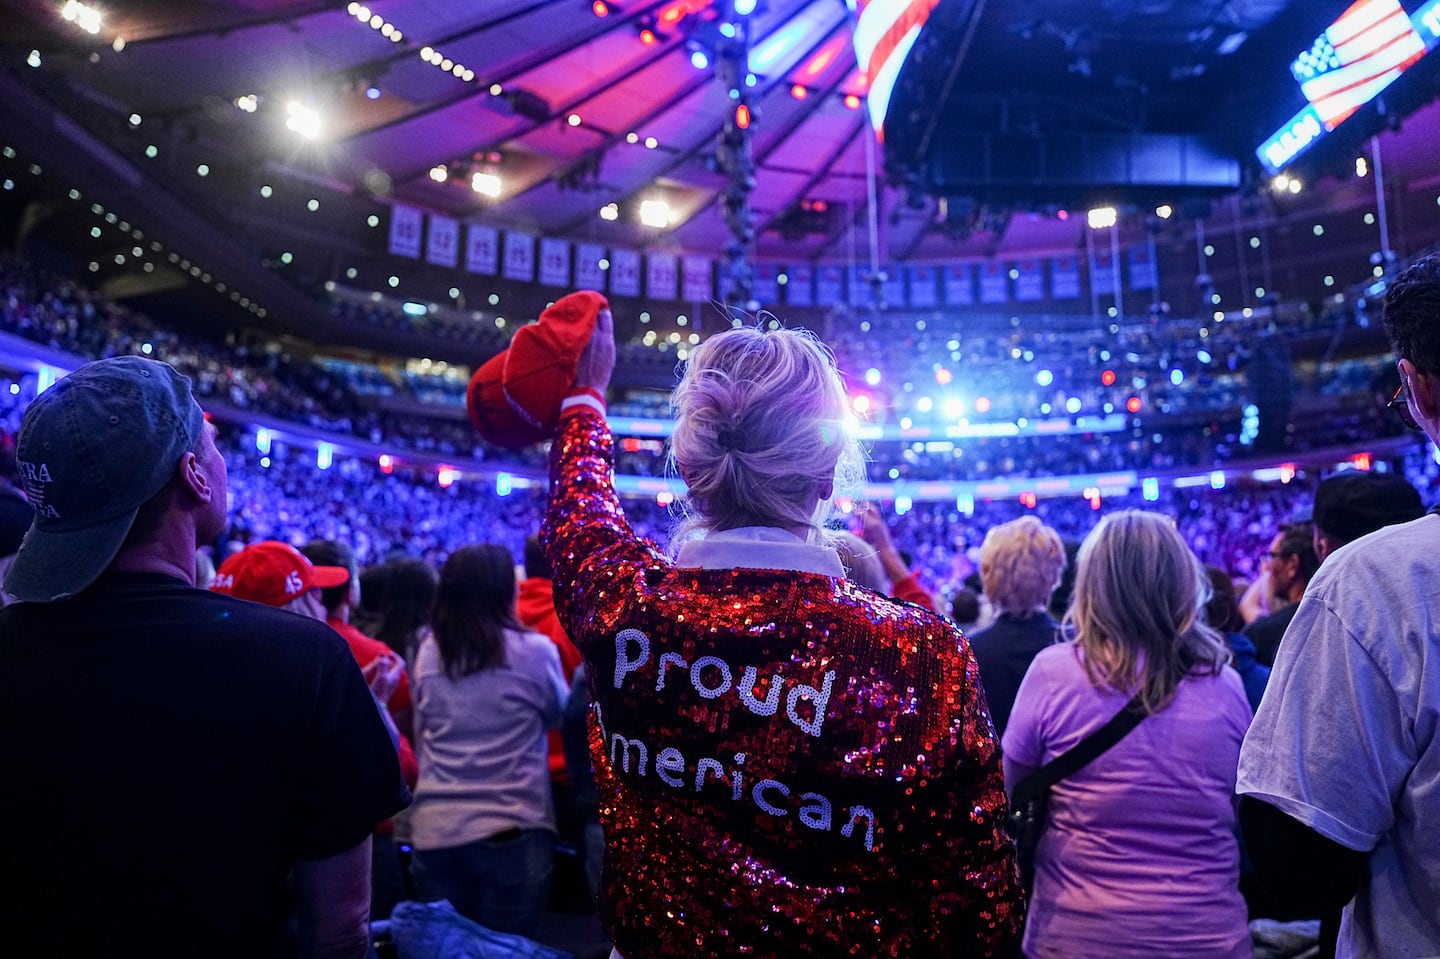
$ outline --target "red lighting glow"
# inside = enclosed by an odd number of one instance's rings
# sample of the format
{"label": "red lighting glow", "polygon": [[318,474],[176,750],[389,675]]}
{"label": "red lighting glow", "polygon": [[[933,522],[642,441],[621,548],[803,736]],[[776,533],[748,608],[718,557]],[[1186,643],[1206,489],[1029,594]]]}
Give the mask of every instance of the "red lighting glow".
{"label": "red lighting glow", "polygon": [[646,29],[642,29],[639,35],[641,42],[646,45],[653,45],[657,39],[656,34],[651,30],[647,28]]}
{"label": "red lighting glow", "polygon": [[1353,456],[1350,461],[1357,470],[1368,471],[1372,468],[1372,455],[1368,452],[1362,452]]}
{"label": "red lighting glow", "polygon": [[1141,408],[1141,400],[1135,396],[1131,396],[1126,403],[1126,409],[1131,413],[1138,413]]}
{"label": "red lighting glow", "polygon": [[746,104],[742,104],[737,107],[735,117],[736,126],[740,129],[748,129],[751,122],[751,113],[749,108]]}
{"label": "red lighting glow", "polygon": [[935,379],[938,384],[943,386],[951,383],[953,379],[953,375],[950,370],[943,367],[935,371]]}
{"label": "red lighting glow", "polygon": [[377,461],[380,469],[384,474],[389,475],[393,472],[394,466],[394,459],[388,454],[382,454]]}
{"label": "red lighting glow", "polygon": [[975,409],[980,413],[987,413],[991,408],[991,402],[987,397],[981,396],[975,400]]}
{"label": "red lighting glow", "polygon": [[604,17],[608,15],[609,11],[608,5],[602,0],[595,0],[592,4],[592,10],[597,17]]}
{"label": "red lighting glow", "polygon": [[803,84],[794,84],[790,91],[793,98],[797,100],[803,100],[807,98],[808,94],[808,90]]}
{"label": "red lighting glow", "polygon": [[854,110],[859,108],[861,104],[861,98],[855,94],[849,94],[845,96],[843,101],[845,106],[849,109]]}
{"label": "red lighting glow", "polygon": [[1102,371],[1101,381],[1104,386],[1112,386],[1116,380],[1116,374],[1111,370],[1107,370]]}
{"label": "red lighting glow", "polygon": [[1280,479],[1283,484],[1287,484],[1294,480],[1297,473],[1297,468],[1295,463],[1285,463],[1280,465]]}
{"label": "red lighting glow", "polygon": [[1037,502],[1037,495],[1032,491],[1026,491],[1020,495],[1019,500],[1022,505],[1029,509],[1035,509]]}

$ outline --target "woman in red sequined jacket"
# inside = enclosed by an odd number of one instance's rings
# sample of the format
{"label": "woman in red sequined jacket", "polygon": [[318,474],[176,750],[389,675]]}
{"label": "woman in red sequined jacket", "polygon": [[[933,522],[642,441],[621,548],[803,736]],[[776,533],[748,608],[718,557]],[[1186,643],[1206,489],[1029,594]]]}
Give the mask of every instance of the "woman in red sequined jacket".
{"label": "woman in red sequined jacket", "polygon": [[607,309],[580,363],[552,451],[550,503],[542,536],[553,567],[557,610],[591,677],[590,742],[606,839],[600,911],[607,931],[623,959],[670,957],[1010,956],[1022,923],[1024,905],[1011,843],[1004,830],[1005,797],[998,750],[973,657],[959,628],[928,610],[849,583],[820,526],[846,463],[859,463],[843,387],[828,350],[806,333],[742,328],[719,333],[694,350],[673,399],[678,414],[671,454],[688,487],[689,518],[677,532],[678,554],[671,560],[631,533],[612,485],[613,440],[605,421],[603,395],[614,364],[613,326]]}

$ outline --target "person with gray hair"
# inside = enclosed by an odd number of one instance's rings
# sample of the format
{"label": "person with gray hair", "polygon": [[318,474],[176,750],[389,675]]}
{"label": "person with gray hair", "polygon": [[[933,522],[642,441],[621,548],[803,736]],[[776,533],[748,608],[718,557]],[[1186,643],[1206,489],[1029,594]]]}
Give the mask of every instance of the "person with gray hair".
{"label": "person with gray hair", "polygon": [[1121,740],[1050,788],[1047,824],[1039,840],[1023,949],[1028,959],[1253,958],[1245,903],[1239,890],[1240,851],[1236,833],[1234,786],[1240,743],[1252,714],[1223,638],[1203,621],[1210,581],[1168,515],[1127,509],[1102,518],[1080,547],[1072,602],[1063,621],[1067,640],[1038,652],[1021,685],[1003,741],[1006,781],[1011,790],[1127,710],[1138,714],[1138,722]]}
{"label": "person with gray hair", "polygon": [[995,622],[970,637],[998,737],[1003,736],[1015,698],[1025,674],[1036,653],[1057,641],[1059,625],[1049,614],[1047,606],[1067,567],[1066,553],[1060,534],[1033,516],[1025,516],[989,529],[983,541],[980,556],[980,580],[996,614]]}
{"label": "person with gray hair", "polygon": [[24,414],[16,455],[35,518],[4,584],[17,601],[0,611],[0,761],[23,775],[2,792],[0,816],[11,824],[6,856],[25,865],[25,878],[0,897],[0,928],[18,951],[60,955],[108,955],[132,931],[137,951],[152,955],[365,957],[368,949],[370,835],[375,825],[409,803],[393,745],[363,677],[340,638],[321,622],[195,587],[196,548],[220,535],[227,522],[227,468],[188,379],[166,364],[131,355],[86,364],[36,397]]}
{"label": "person with gray hair", "polygon": [[953,622],[849,582],[823,526],[837,490],[860,474],[847,397],[830,353],[808,333],[738,327],[712,335],[692,351],[672,399],[676,414],[671,456],[689,491],[675,556],[663,555],[631,532],[612,484],[613,442],[603,400],[614,363],[612,318],[606,309],[580,362],[552,448],[551,498],[541,537],[553,567],[557,613],[583,655],[591,683],[591,747],[606,843],[599,913],[617,954],[633,957],[779,955],[808,959],[872,956],[1011,956],[1024,905],[1013,846],[1004,829],[1005,805],[999,758],[968,643]]}
{"label": "person with gray hair", "polygon": [[[1334,935],[1337,958],[1440,956],[1440,708],[1440,550],[1440,516],[1432,514],[1382,527],[1328,554],[1303,597],[1281,644],[1267,691],[1243,746],[1238,787],[1245,838],[1258,878],[1280,905],[1300,915],[1342,910]],[[1385,298],[1384,323],[1396,357],[1400,384],[1391,403],[1404,423],[1440,443],[1440,254],[1431,254],[1391,280]],[[1316,525],[1343,534],[1328,493],[1316,503]],[[1398,490],[1392,499],[1415,506],[1410,495]]]}

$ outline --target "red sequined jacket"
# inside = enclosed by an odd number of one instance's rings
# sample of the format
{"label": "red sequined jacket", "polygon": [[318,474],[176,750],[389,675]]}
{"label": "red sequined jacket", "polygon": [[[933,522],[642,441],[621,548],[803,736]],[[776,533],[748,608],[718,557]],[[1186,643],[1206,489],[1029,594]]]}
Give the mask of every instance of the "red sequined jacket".
{"label": "red sequined jacket", "polygon": [[591,688],[590,739],[606,841],[601,903],[606,931],[625,959],[672,957],[1011,956],[1025,909],[1013,851],[1003,825],[1006,804],[998,749],[969,645],[957,627],[926,609],[892,600],[836,577],[792,570],[679,568],[631,533],[611,484],[613,439],[599,412],[583,406],[569,410],[552,450],[550,501],[542,537],[553,567],[557,612],[585,658]]}

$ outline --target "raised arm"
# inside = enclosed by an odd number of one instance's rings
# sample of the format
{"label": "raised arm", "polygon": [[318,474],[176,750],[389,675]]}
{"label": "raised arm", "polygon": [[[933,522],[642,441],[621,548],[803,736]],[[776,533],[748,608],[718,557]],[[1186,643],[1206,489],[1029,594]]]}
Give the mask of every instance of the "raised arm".
{"label": "raised arm", "polygon": [[589,345],[579,359],[574,385],[563,402],[558,434],[551,450],[549,503],[539,538],[554,571],[556,612],[565,631],[583,652],[585,637],[591,633],[582,622],[587,597],[600,590],[620,587],[642,567],[662,565],[665,560],[635,536],[625,519],[612,481],[614,442],[605,420],[604,395],[616,360],[611,312],[601,310]]}

